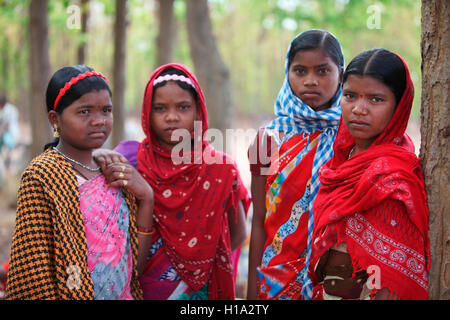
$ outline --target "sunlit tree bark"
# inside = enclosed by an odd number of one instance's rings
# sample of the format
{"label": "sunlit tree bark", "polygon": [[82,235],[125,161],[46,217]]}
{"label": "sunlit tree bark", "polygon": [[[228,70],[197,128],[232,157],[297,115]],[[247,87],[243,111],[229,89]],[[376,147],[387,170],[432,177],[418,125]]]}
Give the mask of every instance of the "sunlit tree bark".
{"label": "sunlit tree bark", "polygon": [[450,192],[450,102],[449,98],[450,92],[450,44],[449,40],[450,36],[449,30],[450,22],[449,16],[450,8],[450,2],[446,0],[422,0],[422,40],[421,44],[422,56],[422,90],[421,113],[421,147],[420,154],[423,159],[423,166],[430,213],[430,230],[431,266],[429,277],[430,284],[429,293],[430,299],[450,299],[450,204],[449,200]]}
{"label": "sunlit tree bark", "polygon": [[126,0],[116,0],[116,12],[114,30],[114,54],[113,77],[113,98],[112,96],[114,121],[111,143],[113,147],[125,138],[125,99],[126,77],[126,58],[127,38],[126,34],[127,20],[127,15]]}
{"label": "sunlit tree bark", "polygon": [[31,127],[33,140],[30,149],[30,154],[32,158],[41,153],[45,144],[51,140],[51,132],[47,116],[45,100],[45,92],[50,76],[49,48],[48,29],[48,0],[31,0],[29,7],[29,28],[30,50],[30,56],[29,60],[31,76],[31,92],[30,101]]}
{"label": "sunlit tree bark", "polygon": [[177,23],[175,18],[173,4],[174,6],[174,0],[158,0],[159,6],[158,14],[159,24],[159,34],[157,40],[157,66],[159,66],[173,61],[174,49],[174,45],[176,41],[176,37],[177,35],[176,31]]}
{"label": "sunlit tree bark", "polygon": [[221,56],[214,36],[208,6],[207,0],[187,0],[187,26],[190,50],[195,69],[195,73],[205,94],[205,98],[208,110],[208,114],[211,128],[216,128],[223,131],[230,127],[232,103],[230,77],[230,73]]}

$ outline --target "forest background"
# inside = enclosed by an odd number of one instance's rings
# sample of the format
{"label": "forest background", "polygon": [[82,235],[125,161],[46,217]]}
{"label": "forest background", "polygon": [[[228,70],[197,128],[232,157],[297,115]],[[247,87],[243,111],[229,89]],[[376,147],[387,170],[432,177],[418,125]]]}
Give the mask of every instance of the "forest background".
{"label": "forest background", "polygon": [[[284,78],[284,65],[287,47],[296,34],[310,28],[320,28],[330,30],[341,41],[347,64],[359,52],[376,47],[383,47],[396,52],[404,58],[410,67],[416,91],[412,118],[419,119],[421,83],[420,42],[420,18],[421,2],[417,0],[300,0],[208,0],[209,14],[217,47],[230,77],[231,97],[229,105],[231,112],[231,126],[236,127],[236,120],[243,117],[252,119],[255,129],[273,115],[273,105]],[[115,66],[114,55],[115,48],[114,33],[116,2],[109,0],[49,0],[48,5],[48,27],[50,75],[61,67],[83,62],[112,78]],[[160,36],[165,32],[160,21],[165,18],[159,11],[159,0],[127,0],[125,43],[119,43],[126,52],[124,56],[126,85],[119,89],[124,91],[124,109],[127,116],[139,117],[145,85],[153,69],[158,66],[158,53],[162,50]],[[32,119],[30,109],[43,108],[42,101],[31,101],[30,88],[30,56],[29,1],[9,0],[0,0],[0,27],[3,31],[0,40],[0,90],[6,91],[9,98],[20,110],[22,122],[29,123]],[[190,51],[185,0],[161,0],[165,2],[173,2],[175,31],[163,34],[171,38],[171,60],[182,63],[196,71]],[[88,8],[88,17],[85,27],[77,9]],[[84,52],[80,62],[80,47]]]}

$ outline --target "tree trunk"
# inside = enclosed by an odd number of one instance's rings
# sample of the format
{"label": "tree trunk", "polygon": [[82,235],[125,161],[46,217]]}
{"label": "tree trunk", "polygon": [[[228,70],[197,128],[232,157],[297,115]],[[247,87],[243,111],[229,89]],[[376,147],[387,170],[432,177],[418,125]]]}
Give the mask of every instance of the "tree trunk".
{"label": "tree trunk", "polygon": [[42,152],[44,145],[51,140],[51,131],[47,117],[47,113],[45,99],[45,92],[50,76],[50,70],[48,36],[48,0],[31,0],[29,8],[29,14],[30,20],[29,24],[30,46],[30,56],[31,84],[30,107],[32,134],[33,139],[29,155],[33,158]]}
{"label": "tree trunk", "polygon": [[159,34],[157,40],[157,66],[159,66],[173,61],[174,46],[176,39],[176,30],[177,25],[173,9],[174,0],[159,0],[159,9],[158,13],[159,23]]}
{"label": "tree trunk", "polygon": [[212,25],[209,14],[207,0],[187,0],[187,24],[189,43],[191,56],[194,64],[196,75],[204,92],[208,111],[210,127],[219,129],[223,131],[231,125],[232,100],[231,93],[230,72],[221,57],[213,33]]}
{"label": "tree trunk", "polygon": [[87,28],[87,24],[89,17],[89,0],[81,0],[81,13],[82,11],[81,20],[81,33],[82,37],[81,42],[78,47],[77,54],[78,63],[81,64],[85,64],[86,56],[87,40],[86,42]]}
{"label": "tree trunk", "polygon": [[126,64],[126,39],[127,15],[126,0],[116,0],[116,11],[114,31],[114,54],[113,77],[113,95],[112,99],[113,105],[114,122],[111,142],[113,147],[125,138],[125,96],[126,78],[125,74]]}
{"label": "tree trunk", "polygon": [[421,144],[420,155],[423,159],[423,166],[430,213],[430,227],[431,269],[429,275],[430,286],[429,291],[429,299],[450,299],[450,204],[449,200],[450,190],[450,151],[449,144],[450,128],[449,73],[450,67],[449,22],[450,2],[446,0],[422,0],[422,39],[421,43],[422,59],[422,87],[421,110]]}

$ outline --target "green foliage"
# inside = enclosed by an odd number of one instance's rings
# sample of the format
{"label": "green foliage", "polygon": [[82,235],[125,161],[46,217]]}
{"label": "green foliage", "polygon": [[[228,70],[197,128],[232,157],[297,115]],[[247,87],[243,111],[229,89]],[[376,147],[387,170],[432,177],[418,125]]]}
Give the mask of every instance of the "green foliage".
{"label": "green foliage", "polygon": [[27,73],[28,67],[28,44],[27,40],[28,10],[29,1],[9,0],[0,0],[0,28],[2,31],[2,35],[0,38],[0,90],[6,93],[9,99],[14,102],[18,102],[26,103],[26,95],[22,94],[28,89],[28,77]]}

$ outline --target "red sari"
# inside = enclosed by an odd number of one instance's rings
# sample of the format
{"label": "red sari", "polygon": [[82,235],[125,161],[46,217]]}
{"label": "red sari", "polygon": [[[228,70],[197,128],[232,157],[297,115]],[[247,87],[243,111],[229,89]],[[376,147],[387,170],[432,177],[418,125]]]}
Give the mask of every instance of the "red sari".
{"label": "red sari", "polygon": [[[245,187],[242,183],[235,163],[225,154],[213,149],[203,137],[208,127],[208,121],[204,97],[196,78],[185,66],[178,64],[167,64],[156,69],[151,76],[147,85],[144,97],[142,112],[142,126],[146,137],[139,145],[137,158],[138,170],[154,190],[155,204],[154,208],[155,224],[157,234],[154,239],[163,238],[163,250],[170,260],[177,273],[192,290],[198,291],[208,284],[208,299],[234,299],[235,295],[227,211],[232,206],[236,213],[238,205],[241,200],[246,212],[251,202]],[[153,134],[150,123],[150,114],[152,105],[153,83],[160,73],[170,67],[183,71],[193,83],[198,94],[198,117],[202,122],[201,151],[223,160],[223,164],[207,164],[203,162],[194,161],[190,164],[176,164],[172,161],[171,150],[162,147]],[[194,152],[181,155],[192,159],[201,155]]]}
{"label": "red sari", "polygon": [[[405,133],[413,101],[413,86],[407,65],[405,64],[407,84],[404,94],[390,122],[383,132],[369,148],[347,160],[348,155],[355,142],[342,120],[334,146],[334,156],[320,171],[321,188],[314,204],[315,220],[312,252],[309,273],[314,285],[315,298],[321,298],[320,293],[322,289],[314,270],[321,256],[334,245],[346,241],[347,251],[351,257],[354,273],[376,266],[381,284],[377,289],[386,287],[401,299],[428,299],[428,286],[427,273],[430,263],[428,231],[428,209],[423,176],[420,161],[411,149],[411,143]],[[369,276],[373,275],[368,271]]]}

